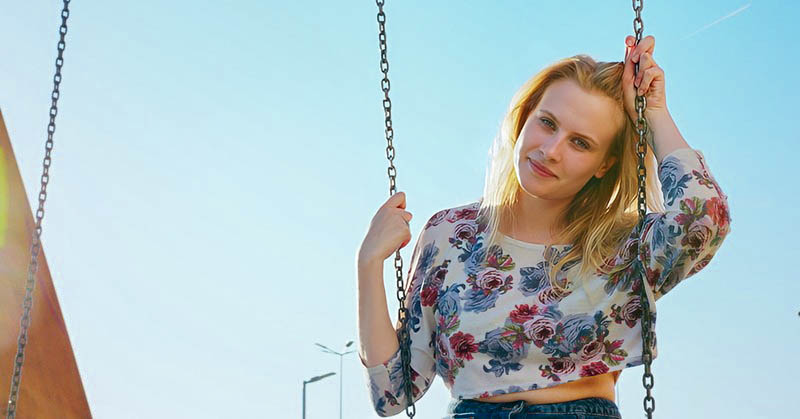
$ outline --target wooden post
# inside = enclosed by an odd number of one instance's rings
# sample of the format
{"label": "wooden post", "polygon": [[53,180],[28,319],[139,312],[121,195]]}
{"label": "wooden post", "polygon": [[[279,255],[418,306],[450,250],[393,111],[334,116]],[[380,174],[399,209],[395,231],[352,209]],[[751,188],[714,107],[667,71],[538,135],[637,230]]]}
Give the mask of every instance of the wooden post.
{"label": "wooden post", "polygon": [[[28,338],[17,406],[17,418],[88,418],[92,417],[45,256],[44,244],[39,257]],[[35,220],[25,192],[3,117],[0,111],[0,410],[4,419],[6,413],[22,312],[30,257],[31,238],[35,227]],[[47,242],[47,227],[42,236],[43,244]],[[36,189],[38,195],[39,183],[28,186]]]}

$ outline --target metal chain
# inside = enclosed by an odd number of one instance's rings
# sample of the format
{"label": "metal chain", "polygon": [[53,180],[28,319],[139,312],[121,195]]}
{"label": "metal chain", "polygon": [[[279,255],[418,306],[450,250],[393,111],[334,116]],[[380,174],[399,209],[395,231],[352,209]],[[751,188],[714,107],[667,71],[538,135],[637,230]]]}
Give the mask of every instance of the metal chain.
{"label": "metal chain", "polygon": [[[646,292],[646,273],[643,262],[644,258],[644,247],[641,242],[638,247],[639,264],[642,277],[642,281],[640,289],[641,295],[641,307],[643,314],[643,319],[641,323],[643,347],[643,361],[644,365],[643,384],[646,390],[646,395],[643,401],[643,405],[648,419],[652,419],[655,408],[655,400],[651,393],[654,383],[654,377],[651,372],[653,331],[650,307]],[[638,89],[634,104],[637,111],[636,129],[639,136],[637,147],[638,163],[638,207],[639,221],[637,229],[641,238],[646,214],[646,174],[645,157],[647,150],[647,143],[645,137],[648,127],[644,114],[646,103],[645,97],[638,95]],[[636,46],[642,40],[643,24],[641,13],[643,6],[643,0],[632,0],[634,10],[636,14],[633,24],[636,40]],[[634,77],[639,73],[639,62],[634,64]]]}
{"label": "metal chain", "polygon": [[[383,106],[385,117],[385,134],[387,142],[386,155],[389,162],[388,173],[390,184],[389,192],[390,196],[396,194],[396,169],[393,163],[395,155],[395,150],[392,143],[394,135],[391,116],[391,101],[389,97],[390,83],[388,76],[389,66],[387,52],[387,41],[385,25],[386,16],[383,10],[384,0],[375,0],[378,7],[377,19],[379,26],[379,44],[381,57],[380,66],[383,76],[381,87],[384,93]],[[400,347],[404,390],[407,402],[406,411],[409,418],[413,418],[416,412],[413,400],[410,365],[410,339],[408,331],[408,311],[405,306],[405,290],[402,272],[404,266],[399,248],[395,254],[394,265],[396,269],[397,295],[399,304],[398,315],[401,325],[397,333]]]}
{"label": "metal chain", "polygon": [[7,418],[15,418],[17,410],[17,404],[28,331],[30,325],[35,279],[38,269],[38,257],[41,247],[42,222],[44,215],[44,207],[47,196],[47,186],[49,182],[49,170],[51,163],[51,154],[53,147],[53,137],[55,130],[55,119],[58,111],[57,104],[60,94],[61,71],[63,64],[63,54],[65,47],[65,37],[67,33],[67,20],[69,16],[69,11],[68,7],[70,0],[63,0],[63,8],[61,14],[62,21],[59,29],[60,37],[58,44],[58,55],[55,62],[56,70],[54,77],[54,86],[51,96],[50,119],[47,129],[47,136],[45,156],[43,162],[43,172],[41,178],[41,187],[38,198],[39,204],[36,213],[36,227],[32,236],[31,255],[25,297],[23,303],[23,312],[20,323],[20,331],[18,339],[18,344],[7,409]]}

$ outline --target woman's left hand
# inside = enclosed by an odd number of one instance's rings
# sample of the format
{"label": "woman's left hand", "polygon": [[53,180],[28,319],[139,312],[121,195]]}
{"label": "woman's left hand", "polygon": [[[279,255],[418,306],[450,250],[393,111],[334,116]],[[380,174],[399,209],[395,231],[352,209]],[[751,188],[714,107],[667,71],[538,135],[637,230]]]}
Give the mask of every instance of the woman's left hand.
{"label": "woman's left hand", "polygon": [[[623,76],[622,80],[625,109],[636,127],[638,116],[635,106],[635,97],[637,93],[644,96],[646,100],[645,115],[647,119],[656,114],[666,112],[664,71],[654,62],[653,55],[655,40],[653,36],[646,36],[635,46],[635,36],[626,36],[626,49]],[[637,61],[639,65],[638,74],[634,79],[634,65]]]}

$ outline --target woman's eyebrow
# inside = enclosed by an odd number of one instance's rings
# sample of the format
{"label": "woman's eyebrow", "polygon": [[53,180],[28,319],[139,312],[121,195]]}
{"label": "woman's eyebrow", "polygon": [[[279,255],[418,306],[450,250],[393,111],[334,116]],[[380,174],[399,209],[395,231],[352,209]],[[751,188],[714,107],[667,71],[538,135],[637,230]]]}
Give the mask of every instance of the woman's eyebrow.
{"label": "woman's eyebrow", "polygon": [[[554,114],[553,115],[550,111],[543,109],[541,109],[538,111],[550,117],[554,122],[559,123],[558,120]],[[598,144],[597,141],[592,138],[592,137],[585,134],[579,133],[574,133],[580,136],[589,140],[596,145]]]}

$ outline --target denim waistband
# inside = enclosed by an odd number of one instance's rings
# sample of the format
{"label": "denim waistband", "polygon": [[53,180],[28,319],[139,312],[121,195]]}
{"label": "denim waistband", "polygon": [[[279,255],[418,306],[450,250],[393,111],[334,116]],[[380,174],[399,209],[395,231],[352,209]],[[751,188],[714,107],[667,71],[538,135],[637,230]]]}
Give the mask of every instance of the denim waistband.
{"label": "denim waistband", "polygon": [[578,413],[600,415],[606,415],[613,418],[622,418],[618,407],[613,401],[599,397],[593,397],[564,402],[544,404],[529,404],[523,400],[511,402],[497,403],[483,402],[471,399],[459,400],[451,400],[448,409],[448,414],[467,413],[479,414],[486,413],[495,413],[491,418],[517,418],[516,414],[553,413]]}

